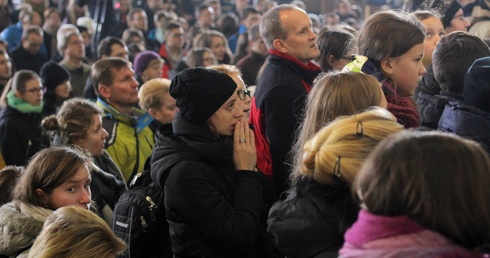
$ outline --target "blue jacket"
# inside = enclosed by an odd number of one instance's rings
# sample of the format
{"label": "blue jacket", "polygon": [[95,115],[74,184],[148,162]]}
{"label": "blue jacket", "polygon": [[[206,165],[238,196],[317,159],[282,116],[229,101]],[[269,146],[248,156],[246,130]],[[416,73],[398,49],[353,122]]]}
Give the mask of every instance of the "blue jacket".
{"label": "blue jacket", "polygon": [[488,133],[490,130],[490,113],[485,112],[475,107],[467,105],[463,103],[455,101],[451,101],[446,106],[439,122],[438,130],[441,131],[454,133],[458,135],[475,141],[481,144],[484,149],[490,154],[490,134]]}

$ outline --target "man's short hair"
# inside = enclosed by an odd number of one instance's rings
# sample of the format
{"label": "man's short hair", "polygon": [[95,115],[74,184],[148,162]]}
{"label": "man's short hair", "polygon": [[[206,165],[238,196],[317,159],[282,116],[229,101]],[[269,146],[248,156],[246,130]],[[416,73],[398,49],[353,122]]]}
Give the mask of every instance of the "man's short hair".
{"label": "man's short hair", "polygon": [[91,76],[93,83],[94,90],[97,96],[101,97],[99,91],[99,83],[110,87],[113,83],[116,72],[120,71],[122,68],[127,67],[129,68],[132,67],[130,62],[124,59],[115,57],[110,57],[108,58],[99,60],[93,64],[91,74]]}
{"label": "man's short hair", "polygon": [[240,19],[243,20],[247,19],[250,14],[260,14],[260,13],[255,7],[251,6],[247,6],[242,10]]}
{"label": "man's short hair", "polygon": [[205,4],[201,4],[197,7],[196,8],[195,13],[195,17],[197,18],[201,15],[203,11],[208,10],[209,10],[210,6],[210,5]]}
{"label": "man's short hair", "polygon": [[25,29],[23,30],[21,39],[23,40],[27,40],[30,34],[35,34],[42,37],[44,36],[44,33],[41,27],[37,25],[30,25]]}
{"label": "man's short hair", "polygon": [[283,27],[280,20],[280,12],[296,9],[300,10],[297,6],[286,4],[284,5],[280,5],[273,8],[266,12],[263,16],[260,23],[260,30],[265,43],[268,49],[273,49],[273,41],[276,39],[281,39],[283,40],[287,38],[288,32]]}
{"label": "man's short hair", "polygon": [[98,58],[101,59],[103,55],[110,57],[112,52],[112,46],[116,44],[120,45],[121,47],[125,47],[125,45],[122,40],[118,38],[113,36],[109,36],[100,41],[100,42],[97,48]]}
{"label": "man's short hair", "polygon": [[434,50],[432,62],[434,70],[434,74],[435,78],[440,85],[441,89],[456,94],[463,94],[464,79],[468,69],[475,60],[482,57],[490,56],[490,51],[487,45],[478,37],[467,33],[458,31],[459,32],[452,32],[441,39]]}

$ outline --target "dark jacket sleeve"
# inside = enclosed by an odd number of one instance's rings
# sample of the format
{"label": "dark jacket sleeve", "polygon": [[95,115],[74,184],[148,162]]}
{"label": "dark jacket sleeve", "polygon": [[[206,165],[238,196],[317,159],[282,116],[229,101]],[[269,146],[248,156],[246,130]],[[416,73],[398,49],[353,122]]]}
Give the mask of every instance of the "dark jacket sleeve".
{"label": "dark jacket sleeve", "polygon": [[304,106],[305,96],[291,88],[277,87],[270,91],[263,103],[266,103],[264,111],[265,115],[266,135],[270,145],[270,151],[271,155],[275,189],[278,195],[289,189],[289,176],[291,168],[288,164],[292,164],[290,154],[294,140],[295,131],[298,127],[300,118],[301,118]]}
{"label": "dark jacket sleeve", "polygon": [[10,119],[8,122],[2,123],[0,130],[0,141],[1,151],[7,165],[14,165],[21,166],[25,165],[27,156],[30,151],[29,149],[32,145],[32,143],[29,139],[27,135],[22,135],[22,133],[26,131],[18,126],[19,122],[16,122],[15,119]]}
{"label": "dark jacket sleeve", "polygon": [[[169,225],[181,224],[176,230],[184,230],[187,225],[193,230],[198,230],[200,234],[212,244],[219,244],[219,247],[231,253],[248,253],[258,240],[263,189],[262,182],[263,174],[251,171],[228,171],[236,174],[234,189],[230,196],[234,196],[232,202],[227,201],[221,191],[222,189],[215,177],[209,175],[215,174],[210,168],[198,162],[181,162],[174,167],[167,180],[165,188],[165,203]],[[178,239],[184,246],[187,239]],[[181,232],[180,236],[190,234]]]}

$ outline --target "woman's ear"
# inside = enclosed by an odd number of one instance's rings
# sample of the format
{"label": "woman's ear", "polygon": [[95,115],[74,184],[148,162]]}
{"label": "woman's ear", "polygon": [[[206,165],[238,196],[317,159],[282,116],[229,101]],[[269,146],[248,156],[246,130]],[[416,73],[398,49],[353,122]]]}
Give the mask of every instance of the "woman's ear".
{"label": "woman's ear", "polygon": [[46,203],[48,203],[49,198],[45,192],[41,189],[36,189],[35,192],[36,196],[38,196],[40,200],[41,199]]}
{"label": "woman's ear", "polygon": [[394,72],[392,64],[392,62],[395,60],[391,58],[386,58],[381,60],[381,68],[382,72],[383,72],[388,75],[392,75]]}
{"label": "woman's ear", "polygon": [[155,119],[156,119],[158,114],[156,113],[158,113],[156,109],[152,108],[149,108],[147,111],[149,115]]}

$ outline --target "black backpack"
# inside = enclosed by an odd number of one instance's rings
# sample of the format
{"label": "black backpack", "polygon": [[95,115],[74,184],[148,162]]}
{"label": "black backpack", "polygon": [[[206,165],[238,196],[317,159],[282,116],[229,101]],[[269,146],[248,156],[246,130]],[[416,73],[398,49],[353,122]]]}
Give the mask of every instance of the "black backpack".
{"label": "black backpack", "polygon": [[[137,257],[157,257],[165,258],[173,256],[170,243],[169,228],[166,218],[164,203],[164,192],[152,182],[149,169],[146,169],[139,177],[136,184],[120,196],[119,200],[115,206],[113,213],[113,223],[112,228],[116,235],[124,240],[127,246],[126,250],[120,257],[136,258]],[[142,183],[150,181],[150,184]]]}

